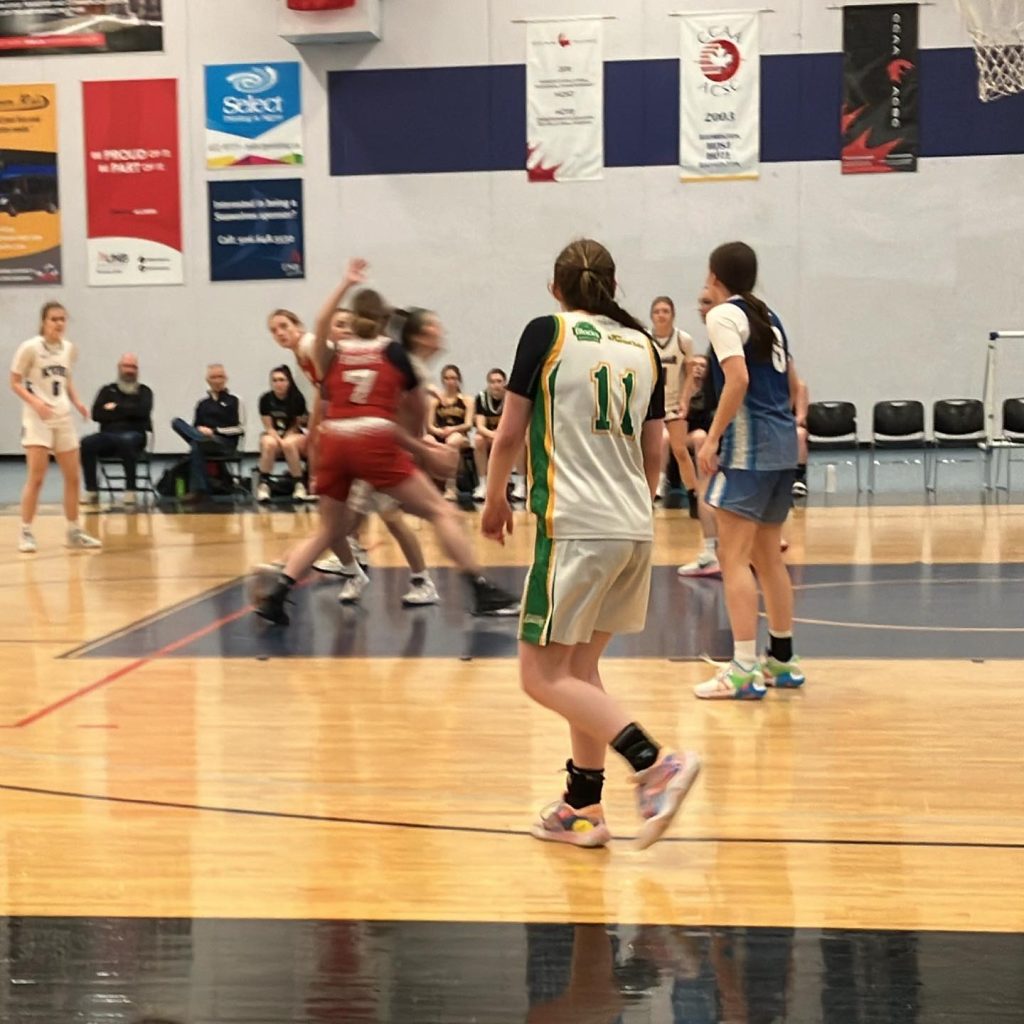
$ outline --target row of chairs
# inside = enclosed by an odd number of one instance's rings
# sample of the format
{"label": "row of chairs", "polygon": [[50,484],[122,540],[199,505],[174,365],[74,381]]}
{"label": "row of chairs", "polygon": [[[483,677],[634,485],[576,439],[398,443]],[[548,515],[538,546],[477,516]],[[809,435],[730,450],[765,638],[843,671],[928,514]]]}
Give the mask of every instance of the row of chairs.
{"label": "row of chairs", "polygon": [[[1024,446],[1024,398],[1009,398],[1003,402],[1000,446],[986,446],[984,402],[977,399],[946,399],[935,402],[932,411],[932,436],[926,435],[925,408],[922,402],[914,400],[881,401],[873,405],[871,434],[867,444],[869,460],[867,490],[874,493],[877,467],[884,461],[907,463],[906,459],[880,460],[877,453],[883,449],[920,450],[922,455],[909,461],[922,467],[924,491],[934,491],[937,487],[939,466],[957,460],[941,458],[941,449],[982,447],[986,457],[985,485],[991,486],[992,475],[988,462],[993,451],[996,457],[995,478],[1000,474],[1000,455],[1005,454],[1006,490],[1010,487],[1010,468],[1014,449]],[[807,413],[808,446],[811,451],[857,451],[852,463],[856,473],[857,491],[861,491],[860,450],[861,446],[855,404],[844,401],[812,402]]]}

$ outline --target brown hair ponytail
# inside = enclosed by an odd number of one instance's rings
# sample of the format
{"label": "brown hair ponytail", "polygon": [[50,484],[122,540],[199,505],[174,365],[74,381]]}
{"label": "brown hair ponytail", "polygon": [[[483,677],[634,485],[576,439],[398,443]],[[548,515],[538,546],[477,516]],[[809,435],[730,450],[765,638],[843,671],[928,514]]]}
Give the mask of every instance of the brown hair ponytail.
{"label": "brown hair ponytail", "polygon": [[755,361],[765,362],[770,360],[776,339],[768,306],[753,293],[757,278],[758,266],[756,254],[750,246],[742,242],[730,242],[719,246],[712,252],[709,261],[709,270],[729,291],[743,299],[746,305],[750,331],[750,352]]}
{"label": "brown hair ponytail", "polygon": [[647,329],[631,314],[616,302],[615,264],[608,250],[601,244],[591,239],[580,239],[571,243],[559,254],[554,266],[554,282],[567,306],[610,318],[626,327],[648,335]]}

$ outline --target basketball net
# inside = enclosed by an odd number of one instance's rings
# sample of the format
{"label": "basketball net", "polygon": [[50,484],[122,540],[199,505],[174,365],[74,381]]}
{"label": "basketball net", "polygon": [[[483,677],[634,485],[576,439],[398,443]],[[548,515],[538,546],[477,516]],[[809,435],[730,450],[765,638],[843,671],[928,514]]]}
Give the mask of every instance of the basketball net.
{"label": "basketball net", "polygon": [[973,42],[979,78],[979,98],[985,102],[1024,91],[1024,0],[957,0]]}

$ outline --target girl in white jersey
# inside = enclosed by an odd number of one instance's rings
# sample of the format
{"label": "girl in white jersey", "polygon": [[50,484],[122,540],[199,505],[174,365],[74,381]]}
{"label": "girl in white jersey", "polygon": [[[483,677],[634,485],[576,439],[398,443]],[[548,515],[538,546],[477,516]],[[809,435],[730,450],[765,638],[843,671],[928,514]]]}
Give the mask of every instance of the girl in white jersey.
{"label": "girl in white jersey", "polygon": [[66,545],[73,548],[100,548],[101,542],[85,533],[79,523],[79,439],[70,414],[73,406],[86,421],[90,415],[76,393],[72,376],[75,354],[74,346],[64,336],[67,319],[66,309],[60,303],[48,302],[42,308],[40,334],[22,343],[16,351],[11,365],[10,387],[23,402],[22,421],[22,444],[26,452],[27,476],[21,499],[22,524],[19,539],[19,552],[32,553],[38,550],[32,527],[51,452],[57,462],[64,479],[63,505],[67,522]]}
{"label": "girl in white jersey", "polygon": [[636,844],[645,847],[663,835],[700,770],[696,755],[665,752],[603,689],[598,661],[613,634],[643,631],[649,598],[653,531],[652,498],[660,476],[664,410],[664,381],[656,351],[641,324],[615,302],[615,265],[608,251],[594,240],[572,242],[557,258],[551,291],[564,313],[531,320],[520,341],[491,458],[481,531],[501,543],[514,524],[506,495],[507,482],[528,433],[529,507],[537,518],[536,548],[522,603],[519,656],[522,687],[530,697],[564,717],[570,725],[572,753],[564,796],[544,810],[532,831],[537,838],[585,846],[602,846],[611,838],[601,806],[605,759],[608,746],[630,762],[642,823]]}
{"label": "girl in white jersey", "polygon": [[686,414],[692,387],[691,362],[694,354],[692,337],[675,326],[675,308],[673,300],[667,296],[658,296],[651,305],[652,339],[658,350],[665,375],[665,426],[669,447],[669,457],[675,457],[682,482],[687,492],[690,518],[697,518],[697,476],[695,467],[686,442],[687,435]]}
{"label": "girl in white jersey", "polygon": [[[694,691],[699,698],[757,700],[764,698],[766,682],[779,687],[800,687],[805,680],[793,651],[793,596],[791,582],[781,552],[781,530],[792,504],[791,491],[797,464],[796,423],[792,412],[798,381],[780,319],[753,292],[757,277],[757,255],[743,242],[720,245],[710,256],[706,289],[715,304],[705,319],[712,348],[709,358],[711,376],[718,402],[714,418],[697,456],[702,472],[711,478],[704,498],[715,509],[726,603],[734,639],[734,659]],[[756,653],[759,585],[764,598],[770,634],[766,656],[759,661]]]}

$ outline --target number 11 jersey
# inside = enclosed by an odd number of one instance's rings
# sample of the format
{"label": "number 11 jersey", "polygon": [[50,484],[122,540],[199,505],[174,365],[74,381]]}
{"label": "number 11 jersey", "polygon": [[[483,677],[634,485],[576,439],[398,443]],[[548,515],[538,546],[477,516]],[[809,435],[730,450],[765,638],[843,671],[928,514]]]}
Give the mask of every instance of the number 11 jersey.
{"label": "number 11 jersey", "polygon": [[531,511],[537,516],[538,528],[548,539],[624,539],[650,542],[653,538],[652,498],[644,472],[641,437],[645,421],[664,418],[664,380],[658,356],[648,336],[608,318],[579,311],[538,318],[528,323],[519,344],[508,390],[534,402],[527,437]]}

